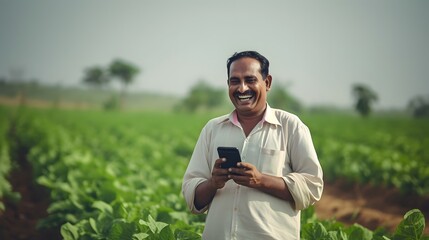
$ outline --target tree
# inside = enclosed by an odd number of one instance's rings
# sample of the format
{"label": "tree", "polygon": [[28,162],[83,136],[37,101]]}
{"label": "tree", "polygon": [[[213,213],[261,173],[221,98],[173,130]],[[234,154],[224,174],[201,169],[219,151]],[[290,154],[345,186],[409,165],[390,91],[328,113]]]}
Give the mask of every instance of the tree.
{"label": "tree", "polygon": [[83,82],[94,87],[100,88],[107,84],[110,80],[106,70],[101,67],[97,66],[96,66],[85,69],[85,73],[83,78]]}
{"label": "tree", "polygon": [[302,104],[294,97],[287,91],[287,87],[283,86],[285,85],[280,85],[271,89],[268,94],[268,103],[269,101],[271,107],[283,109],[285,109],[292,112],[300,112],[302,109]]}
{"label": "tree", "polygon": [[201,80],[193,86],[190,90],[187,96],[182,101],[179,106],[179,108],[192,112],[197,110],[202,107],[203,108],[211,109],[221,105],[223,103],[225,94],[223,89],[218,89],[214,88],[207,83],[203,80]]}
{"label": "tree", "polygon": [[413,116],[417,118],[425,117],[429,117],[429,96],[416,96],[410,100],[408,105],[408,109],[411,110]]}
{"label": "tree", "polygon": [[373,102],[378,100],[378,97],[376,93],[368,87],[362,84],[355,84],[353,87],[353,92],[356,99],[356,102],[355,107],[358,112],[364,117],[365,117],[369,115],[372,109],[371,110],[371,105]]}
{"label": "tree", "polygon": [[134,79],[134,78],[139,72],[139,71],[138,67],[137,67],[132,64],[119,59],[117,59],[112,62],[109,67],[109,72],[112,77],[115,77],[121,81],[123,85],[123,90],[125,91],[126,86],[131,83]]}
{"label": "tree", "polygon": [[110,76],[111,76],[121,81],[123,88],[122,86],[121,95],[121,104],[119,105],[123,106],[124,104],[124,100],[126,91],[126,87],[131,83],[133,82],[134,78],[139,72],[139,71],[138,67],[137,67],[132,64],[122,60],[118,59],[116,59],[110,64],[109,69]]}

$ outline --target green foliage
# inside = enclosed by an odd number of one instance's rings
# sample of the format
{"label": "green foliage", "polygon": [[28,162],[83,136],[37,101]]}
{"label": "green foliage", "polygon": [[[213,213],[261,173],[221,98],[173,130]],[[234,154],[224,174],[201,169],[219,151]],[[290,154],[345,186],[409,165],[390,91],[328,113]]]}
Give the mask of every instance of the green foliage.
{"label": "green foliage", "polygon": [[107,84],[109,83],[109,77],[106,71],[106,70],[101,67],[97,66],[93,66],[95,67],[91,67],[85,70],[85,74],[83,80],[84,83],[95,87],[102,87]]}
{"label": "green foliage", "polygon": [[[39,223],[40,227],[61,227],[61,233],[64,239],[201,239],[205,215],[191,215],[180,193],[182,178],[200,130],[211,116],[149,112],[101,112],[21,109],[12,119],[0,120],[0,132],[6,132],[10,125],[14,125],[15,138],[6,140],[10,155],[24,149],[28,153],[27,158],[33,167],[35,180],[50,190],[51,205],[48,210],[49,216]],[[427,193],[428,186],[424,184],[429,175],[426,168],[428,123],[414,119],[370,119],[366,121],[356,118],[343,116],[335,120],[328,116],[312,116],[307,123],[313,133],[315,143],[326,177],[348,176],[352,181],[363,182],[373,181],[383,184],[389,181],[399,182],[399,187],[411,189],[415,192]],[[373,232],[359,225],[345,226],[335,221],[319,221],[314,214],[314,207],[302,211],[302,239],[425,239],[420,237],[424,227],[424,218],[420,211],[414,210],[406,214],[402,222],[392,236],[379,232]],[[392,161],[385,161],[390,156]]]}
{"label": "green foliage", "polygon": [[271,107],[282,109],[292,112],[296,113],[301,111],[302,109],[302,105],[297,98],[294,97],[288,92],[286,87],[282,85],[277,85],[279,86],[273,86],[270,90],[268,94],[268,101]]}
{"label": "green foliage", "polygon": [[404,220],[401,221],[394,234],[393,239],[394,240],[408,239],[411,240],[417,240],[421,239],[425,226],[425,220],[424,216],[421,212],[421,211],[417,209],[415,209],[408,211],[404,216]]}
{"label": "green foliage", "polygon": [[225,95],[225,90],[219,89],[214,88],[204,81],[200,81],[191,88],[188,94],[176,108],[176,110],[183,110],[191,112],[195,112],[199,109],[205,109],[209,110],[219,106],[224,103]]}
{"label": "green foliage", "polygon": [[376,93],[367,86],[366,86],[362,84],[357,84],[353,86],[353,92],[356,99],[356,103],[355,107],[358,112],[363,116],[365,117],[369,115],[372,109],[371,110],[371,105],[373,102],[378,100],[378,97]]}
{"label": "green foliage", "polygon": [[[28,111],[14,119],[16,126],[16,140],[12,150],[27,149],[28,153],[27,158],[34,167],[34,174],[38,183],[50,189],[52,202],[48,210],[49,216],[39,223],[39,227],[51,227],[63,225],[61,229],[64,239],[175,239],[176,234],[181,239],[200,239],[204,218],[190,214],[180,194],[182,171],[177,171],[177,168],[184,169],[190,156],[185,154],[192,152],[193,145],[198,133],[194,128],[200,127],[203,123],[192,126],[194,134],[184,138],[183,134],[188,128],[182,121],[183,129],[177,129],[172,124],[168,135],[163,135],[152,125],[156,123],[166,124],[170,117],[154,119],[148,118],[151,114],[144,115],[138,114],[132,117],[133,126],[129,124],[129,119],[121,119],[119,114],[95,113],[87,112],[86,117],[72,112],[50,111],[50,117]],[[175,156],[179,145],[182,150],[182,157]],[[172,163],[166,167],[164,159],[169,159]],[[140,124],[142,119],[147,119],[144,124]],[[175,118],[180,122],[181,116]]]}
{"label": "green foliage", "polygon": [[107,100],[103,105],[103,109],[110,110],[117,109],[123,105],[125,93],[125,87],[133,81],[135,77],[139,72],[139,68],[132,64],[120,59],[116,59],[109,65],[108,70],[98,66],[91,67],[85,70],[85,75],[83,79],[83,82],[90,85],[95,86],[101,87],[109,83],[111,78],[117,79],[122,83],[123,87],[121,95],[121,99],[119,99],[114,95]]}
{"label": "green foliage", "polygon": [[2,116],[0,119],[0,213],[5,210],[5,206],[3,202],[4,199],[8,199],[14,201],[19,201],[20,197],[19,193],[13,191],[11,185],[7,179],[12,168],[12,164],[9,153],[9,142],[7,141],[9,132],[9,125],[8,116],[10,113],[7,109],[0,107],[0,116]]}
{"label": "green foliage", "polygon": [[393,235],[393,236],[380,235],[358,224],[354,224],[347,227],[341,224],[335,222],[325,221],[315,221],[302,225],[301,236],[303,240],[379,240],[415,240],[428,239],[422,236],[425,224],[425,220],[423,215],[419,209],[412,209],[405,214],[404,218],[398,226]]}
{"label": "green foliage", "polygon": [[110,98],[109,97],[103,105],[103,109],[108,110],[116,110],[120,109],[120,100],[114,93]]}
{"label": "green foliage", "polygon": [[109,72],[112,77],[116,77],[118,79],[125,85],[127,85],[131,83],[136,75],[139,73],[139,68],[130,63],[120,59],[115,59],[109,66]]}
{"label": "green foliage", "polygon": [[410,100],[410,101],[408,104],[408,109],[411,111],[413,116],[417,118],[429,117],[429,96],[417,96]]}
{"label": "green foliage", "polygon": [[429,169],[426,165],[429,158],[429,152],[427,148],[429,144],[429,122],[420,119],[379,117],[370,118],[365,120],[352,116],[313,115],[309,116],[303,116],[311,129],[314,143],[323,168],[326,180],[345,179],[352,183],[394,187],[400,190],[405,194],[411,194],[424,195],[429,194]]}

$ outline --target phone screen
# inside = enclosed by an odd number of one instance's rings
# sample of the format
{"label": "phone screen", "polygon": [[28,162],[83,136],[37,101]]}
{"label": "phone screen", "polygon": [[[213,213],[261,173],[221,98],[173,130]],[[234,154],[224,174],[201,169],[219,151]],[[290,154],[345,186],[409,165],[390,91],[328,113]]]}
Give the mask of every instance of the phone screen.
{"label": "phone screen", "polygon": [[234,147],[218,147],[217,149],[219,157],[222,158],[226,158],[226,162],[222,163],[221,166],[223,168],[237,167],[237,163],[242,161],[241,160],[240,154],[238,149]]}

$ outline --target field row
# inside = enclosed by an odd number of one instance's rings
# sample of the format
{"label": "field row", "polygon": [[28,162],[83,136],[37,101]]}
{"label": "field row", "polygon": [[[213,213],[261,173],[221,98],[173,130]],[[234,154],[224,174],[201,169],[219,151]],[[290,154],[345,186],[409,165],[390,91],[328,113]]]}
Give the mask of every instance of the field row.
{"label": "field row", "polygon": [[[13,161],[15,152],[26,152],[28,161],[32,164],[36,181],[40,184],[50,189],[51,204],[48,210],[49,216],[40,223],[41,227],[61,227],[61,233],[64,239],[199,239],[204,225],[204,215],[194,215],[190,214],[180,193],[182,177],[200,130],[209,117],[201,116],[174,115],[166,113],[127,113],[47,110],[13,109],[0,109],[1,113],[10,117],[0,121],[0,128],[6,151]],[[304,210],[302,220],[303,230],[301,235],[303,239],[352,239],[356,237],[360,239],[389,239],[385,236],[394,238],[402,235],[411,236],[406,230],[411,228],[415,231],[412,239],[421,239],[417,235],[424,230],[424,217],[420,211],[414,210],[409,213],[393,235],[381,230],[374,232],[358,225],[346,227],[335,221],[319,221],[314,214],[314,209]],[[318,128],[315,121],[312,128],[315,142],[321,157],[322,165],[327,176],[335,172],[327,159],[347,161],[343,154],[335,157],[336,151],[326,149],[330,142],[323,139],[330,134],[326,128]],[[323,119],[319,119],[319,126],[323,126]],[[368,146],[374,146],[367,142]]]}
{"label": "field row", "polygon": [[425,119],[413,119],[401,117],[376,117],[365,119],[352,116],[317,116],[312,115],[305,119],[312,131],[314,143],[323,168],[326,180],[331,181],[340,178],[355,183],[361,183],[397,188],[404,194],[413,194],[423,196],[429,195],[429,169],[427,165],[429,157],[429,122]]}

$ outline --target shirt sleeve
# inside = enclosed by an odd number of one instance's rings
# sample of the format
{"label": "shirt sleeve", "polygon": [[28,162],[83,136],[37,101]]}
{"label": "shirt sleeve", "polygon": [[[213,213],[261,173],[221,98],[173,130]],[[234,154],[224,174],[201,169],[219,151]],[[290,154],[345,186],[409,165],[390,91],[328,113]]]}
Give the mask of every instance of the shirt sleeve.
{"label": "shirt sleeve", "polygon": [[182,186],[182,193],[189,208],[191,212],[196,213],[203,213],[209,208],[206,206],[200,210],[196,209],[194,202],[195,195],[195,191],[198,185],[209,179],[211,175],[211,167],[208,150],[207,139],[208,126],[206,125],[203,129],[196,144],[192,155],[184,176]]}
{"label": "shirt sleeve", "polygon": [[295,202],[295,206],[296,210],[301,210],[306,208],[320,200],[323,189],[323,174],[321,166],[318,159],[308,127],[301,123],[296,129],[289,140],[289,150],[292,172],[288,174],[283,178]]}

